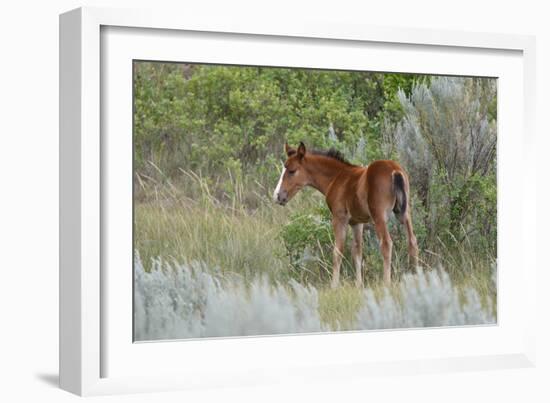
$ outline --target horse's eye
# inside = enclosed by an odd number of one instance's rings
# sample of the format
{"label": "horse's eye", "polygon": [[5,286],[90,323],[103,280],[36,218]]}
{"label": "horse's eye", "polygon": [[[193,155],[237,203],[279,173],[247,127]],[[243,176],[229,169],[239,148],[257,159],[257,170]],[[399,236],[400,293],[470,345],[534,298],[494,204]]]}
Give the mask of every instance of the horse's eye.
{"label": "horse's eye", "polygon": [[295,174],[296,170],[288,170],[288,174],[291,176]]}

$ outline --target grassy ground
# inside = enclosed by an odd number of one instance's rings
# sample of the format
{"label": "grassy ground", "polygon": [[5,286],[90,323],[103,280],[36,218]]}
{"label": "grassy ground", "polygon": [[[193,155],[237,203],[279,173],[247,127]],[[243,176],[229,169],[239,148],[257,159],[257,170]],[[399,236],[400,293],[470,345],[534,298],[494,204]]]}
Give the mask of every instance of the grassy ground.
{"label": "grassy ground", "polygon": [[[361,306],[362,292],[353,286],[354,272],[349,260],[350,238],[348,234],[347,255],[342,271],[343,285],[334,291],[329,288],[331,268],[318,260],[299,270],[291,266],[279,233],[294,209],[306,208],[319,200],[319,195],[312,192],[302,192],[285,208],[273,204],[270,199],[270,191],[257,184],[249,184],[248,191],[244,191],[245,186],[235,180],[229,190],[213,194],[209,182],[194,173],[182,172],[182,181],[176,184],[167,181],[160,183],[143,179],[136,184],[135,221],[135,248],[147,271],[153,259],[159,258],[180,263],[198,261],[222,276],[240,277],[247,285],[259,276],[267,277],[270,281],[285,284],[292,279],[304,285],[314,284],[319,293],[319,314],[322,321],[332,329],[348,330]],[[493,252],[481,253],[466,241],[459,244],[440,244],[438,248],[424,249],[419,253],[424,269],[445,268],[454,284],[459,290],[473,288],[496,307],[496,291],[493,279],[495,260]],[[382,261],[372,231],[367,228],[365,260],[365,283],[376,293],[382,293]],[[393,274],[397,284],[392,287],[391,292],[397,293],[399,277],[407,271],[405,237],[395,229],[394,240]]]}

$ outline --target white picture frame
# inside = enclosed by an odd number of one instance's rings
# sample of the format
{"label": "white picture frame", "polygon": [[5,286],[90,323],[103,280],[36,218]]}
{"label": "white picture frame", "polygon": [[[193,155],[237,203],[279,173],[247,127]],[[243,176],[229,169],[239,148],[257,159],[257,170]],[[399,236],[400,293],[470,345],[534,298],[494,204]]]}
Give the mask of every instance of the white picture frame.
{"label": "white picture frame", "polygon": [[[104,107],[106,94],[111,105],[127,98],[129,86],[111,91],[112,81],[104,80],[105,57],[112,57],[114,69],[129,58],[139,58],[132,54],[131,37],[142,34],[140,46],[143,51],[154,48],[145,58],[167,60],[174,59],[162,49],[171,49],[189,32],[194,38],[213,37],[216,41],[229,42],[236,38],[246,46],[251,43],[273,47],[273,52],[254,51],[240,63],[274,64],[269,58],[278,47],[292,52],[292,46],[299,45],[301,49],[323,46],[335,52],[348,47],[360,52],[369,47],[410,55],[423,54],[432,66],[413,58],[401,70],[433,74],[472,73],[495,76],[489,61],[502,56],[501,71],[508,84],[499,89],[499,96],[518,94],[522,110],[511,116],[512,105],[499,101],[499,187],[502,183],[502,175],[513,176],[511,161],[500,157],[512,149],[518,150],[524,162],[532,159],[534,134],[535,48],[534,38],[528,36],[361,26],[325,21],[303,21],[282,25],[268,20],[217,20],[159,11],[82,8],[60,15],[60,384],[62,388],[80,395],[123,393],[232,385],[239,386],[270,382],[292,382],[294,377],[333,380],[338,377],[482,369],[534,366],[535,293],[536,283],[535,244],[528,234],[535,234],[535,211],[529,208],[535,197],[527,192],[515,195],[499,191],[499,251],[516,237],[519,250],[499,252],[499,262],[521,267],[521,280],[514,282],[506,275],[499,279],[499,324],[493,327],[384,332],[354,333],[318,336],[311,335],[195,341],[193,345],[183,343],[143,343],[138,346],[127,338],[131,316],[125,319],[131,284],[123,292],[126,305],[109,297],[116,284],[124,284],[125,275],[117,277],[104,270],[110,260],[104,227],[122,228],[125,224],[105,214],[111,177],[109,159],[124,149],[124,140],[118,146],[102,136],[110,128]],[[353,351],[333,353],[335,345],[401,345],[404,338],[419,348],[415,355],[399,347],[392,350],[378,349],[383,356],[376,356],[374,349],[352,355]],[[146,371],[162,357],[173,356],[188,354],[184,364],[175,360],[163,362],[164,371]],[[231,54],[221,52],[207,61],[222,63],[236,63]],[[520,211],[515,223],[500,214],[513,204]],[[536,175],[520,178],[523,189],[536,188]],[[482,60],[476,70],[463,61],[469,54]],[[509,300],[507,290],[514,286],[521,299],[516,305]],[[296,61],[296,66],[314,67],[319,65],[312,52],[310,61]],[[391,55],[379,64],[368,64],[373,69],[388,70]],[[462,340],[462,347],[444,349],[452,340]],[[431,52],[443,52],[451,58],[441,62]],[[238,360],[240,365],[223,366],[223,361]],[[502,234],[502,222],[515,232]],[[124,245],[129,240],[122,235],[116,240]],[[119,102],[123,112],[132,106]],[[115,36],[107,41],[105,34],[110,32]],[[293,351],[291,360],[283,351]],[[106,50],[109,46],[116,49],[112,54]],[[193,62],[202,57],[196,52]],[[453,71],[448,68],[453,57]]]}

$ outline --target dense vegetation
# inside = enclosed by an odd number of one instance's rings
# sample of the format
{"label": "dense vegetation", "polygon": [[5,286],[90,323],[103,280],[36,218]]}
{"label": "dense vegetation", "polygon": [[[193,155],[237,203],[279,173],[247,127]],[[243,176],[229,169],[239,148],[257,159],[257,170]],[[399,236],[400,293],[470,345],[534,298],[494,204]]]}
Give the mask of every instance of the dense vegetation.
{"label": "dense vegetation", "polygon": [[[328,294],[319,292],[315,287],[294,282],[283,284],[279,282],[270,283],[259,277],[247,284],[236,278],[225,278],[196,262],[190,265],[168,264],[156,261],[147,273],[139,259],[135,261],[134,272],[136,277],[135,300],[135,329],[134,336],[136,341],[206,337],[262,335],[321,332],[344,330],[360,330],[448,326],[495,323],[494,307],[486,303],[473,288],[467,288],[465,301],[446,273],[435,271],[405,274],[399,284],[392,289],[371,287],[360,290],[351,286],[345,286]],[[341,307],[336,312],[333,307]]]}
{"label": "dense vegetation", "polygon": [[[180,263],[196,261],[228,275],[238,275],[251,285],[260,275],[279,283],[291,280],[320,287],[320,307],[326,306],[328,311],[360,309],[352,295],[324,290],[331,265],[332,234],[329,214],[321,195],[312,190],[304,190],[285,208],[273,205],[271,195],[280,173],[284,141],[295,144],[303,140],[309,148],[338,148],[353,163],[366,164],[376,159],[389,158],[399,160],[411,176],[414,227],[419,241],[421,265],[427,269],[443,267],[457,287],[472,286],[482,295],[497,298],[492,277],[496,264],[496,85],[495,79],[438,77],[403,74],[136,62],[134,66],[135,247],[146,270],[150,270],[155,259],[174,260]],[[367,283],[375,286],[381,278],[381,259],[374,231],[367,226],[364,251]],[[403,230],[392,219],[391,230],[394,241],[394,272],[398,278],[403,275],[406,265],[406,244]],[[343,274],[351,279],[352,265],[346,260]]]}

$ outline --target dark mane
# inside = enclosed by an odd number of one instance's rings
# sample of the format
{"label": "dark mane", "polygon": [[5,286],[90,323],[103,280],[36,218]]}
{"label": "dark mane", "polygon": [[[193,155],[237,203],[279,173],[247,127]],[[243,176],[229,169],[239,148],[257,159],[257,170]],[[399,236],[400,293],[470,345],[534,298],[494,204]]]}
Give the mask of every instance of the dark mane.
{"label": "dark mane", "polygon": [[312,150],[311,153],[315,155],[321,155],[330,158],[334,159],[348,165],[352,165],[345,157],[341,152],[333,148],[328,149],[330,150]]}

